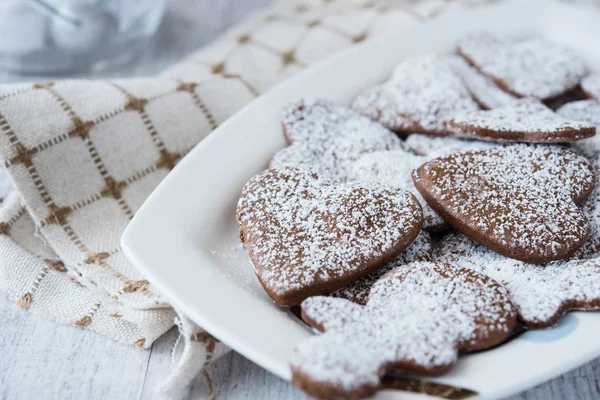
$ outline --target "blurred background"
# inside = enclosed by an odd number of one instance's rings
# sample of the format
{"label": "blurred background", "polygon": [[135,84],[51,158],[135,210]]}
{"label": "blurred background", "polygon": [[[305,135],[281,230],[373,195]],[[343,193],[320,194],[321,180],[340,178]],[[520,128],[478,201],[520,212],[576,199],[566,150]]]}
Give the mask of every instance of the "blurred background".
{"label": "blurred background", "polygon": [[0,82],[25,81],[72,77],[141,76],[157,73],[176,62],[188,53],[208,42],[224,29],[250,13],[269,4],[274,0],[0,0]]}

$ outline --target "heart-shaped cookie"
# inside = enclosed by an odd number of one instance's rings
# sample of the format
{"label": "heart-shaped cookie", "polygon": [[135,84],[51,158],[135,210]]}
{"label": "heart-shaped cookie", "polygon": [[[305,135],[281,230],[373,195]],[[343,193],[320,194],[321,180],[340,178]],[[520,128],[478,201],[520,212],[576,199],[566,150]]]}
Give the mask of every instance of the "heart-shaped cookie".
{"label": "heart-shaped cookie", "polygon": [[475,243],[462,234],[451,234],[444,237],[433,253],[435,261],[449,263],[484,274],[504,284],[510,295],[511,300],[518,311],[519,322],[528,329],[541,329],[550,327],[559,321],[562,316],[570,310],[600,310],[600,259],[556,261],[543,266],[530,264],[507,258]]}
{"label": "heart-shaped cookie", "polygon": [[454,136],[486,140],[542,143],[551,142],[563,142],[588,138],[594,136],[596,132],[595,126],[585,123],[565,119],[535,99],[523,99],[509,105],[489,110],[480,110],[472,112],[457,114],[445,123],[447,131]]}
{"label": "heart-shaped cookie", "polygon": [[584,62],[575,52],[556,43],[550,42],[540,38],[532,38],[512,40],[498,38],[490,34],[480,33],[469,35],[459,42],[458,51],[463,58],[493,80],[502,89],[518,97],[535,97],[541,100],[547,101],[560,96],[578,86],[586,71]]}
{"label": "heart-shaped cookie", "polygon": [[583,79],[581,83],[581,86],[585,94],[589,97],[600,101],[600,73],[595,73],[597,74],[592,74]]}
{"label": "heart-shaped cookie", "polygon": [[587,198],[594,186],[594,172],[588,160],[575,152],[564,147],[517,144],[484,150],[456,153],[429,161],[413,172],[413,179],[417,188],[431,207],[455,228],[482,245],[508,257],[535,264],[541,264],[566,258],[572,254],[585,243],[590,233],[587,219],[577,205]]}
{"label": "heart-shaped cookie", "polygon": [[270,297],[280,306],[293,306],[310,296],[331,293],[387,264],[405,250],[419,234],[422,223],[422,213],[420,205],[413,195],[406,191],[389,188],[379,184],[358,182],[335,184],[320,179],[315,175],[296,169],[268,170],[255,176],[244,186],[237,208],[237,218],[240,229],[240,237],[245,244],[259,280]]}
{"label": "heart-shaped cookie", "polygon": [[424,133],[440,135],[446,135],[443,121],[459,112],[473,111],[479,109],[478,105],[472,98],[462,81],[442,57],[434,56],[425,56],[407,59],[396,68],[391,79],[379,86],[369,89],[357,96],[352,105],[356,111],[382,124],[391,130],[402,133]]}
{"label": "heart-shaped cookie", "polygon": [[366,306],[361,306],[347,300],[328,297],[313,297],[302,302],[302,316],[307,323],[324,333],[309,339],[297,347],[291,362],[293,382],[311,396],[321,399],[366,397],[377,391],[383,375],[388,371],[399,370],[418,375],[438,375],[451,369],[457,359],[459,350],[481,350],[497,345],[509,336],[515,324],[516,316],[505,289],[492,279],[473,271],[439,263],[418,262],[397,268],[386,274],[373,285]]}
{"label": "heart-shaped cookie", "polygon": [[396,135],[377,123],[345,107],[339,106],[325,100],[315,99],[307,99],[294,102],[286,107],[283,114],[282,124],[285,136],[291,145],[276,153],[270,164],[271,168],[295,167],[308,170],[316,173],[322,178],[326,178],[336,182],[343,182],[347,180],[349,170],[354,162],[362,155],[368,152],[398,149],[402,148],[401,141]]}

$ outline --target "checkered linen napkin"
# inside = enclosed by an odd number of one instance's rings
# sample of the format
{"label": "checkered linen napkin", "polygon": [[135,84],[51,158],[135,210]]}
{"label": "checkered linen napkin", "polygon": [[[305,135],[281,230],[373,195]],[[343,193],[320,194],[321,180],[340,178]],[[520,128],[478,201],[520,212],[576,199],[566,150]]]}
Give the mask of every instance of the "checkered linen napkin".
{"label": "checkered linen napkin", "polygon": [[[375,36],[416,24],[437,14],[482,2],[432,0],[417,2],[396,1],[300,0],[279,2],[232,29],[215,42],[156,78],[107,81],[80,80],[0,86],[0,157],[16,188],[6,197],[0,212],[0,290],[24,309],[57,322],[94,330],[120,341],[147,348],[177,321],[185,342],[182,359],[163,388],[169,395],[184,387],[209,361],[228,350],[185,318],[178,315],[169,304],[127,260],[118,246],[121,233],[147,196],[185,154],[229,116],[275,84],[328,55]],[[0,192],[7,189],[0,183]]]}

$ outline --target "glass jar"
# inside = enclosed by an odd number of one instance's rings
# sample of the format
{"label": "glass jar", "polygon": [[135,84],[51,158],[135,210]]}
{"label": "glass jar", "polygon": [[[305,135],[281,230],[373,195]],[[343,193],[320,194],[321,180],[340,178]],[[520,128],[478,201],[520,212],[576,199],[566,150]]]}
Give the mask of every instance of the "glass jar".
{"label": "glass jar", "polygon": [[19,74],[51,74],[97,70],[102,70],[112,65],[124,63],[136,56],[145,43],[159,26],[164,10],[164,0],[0,0],[0,68]]}

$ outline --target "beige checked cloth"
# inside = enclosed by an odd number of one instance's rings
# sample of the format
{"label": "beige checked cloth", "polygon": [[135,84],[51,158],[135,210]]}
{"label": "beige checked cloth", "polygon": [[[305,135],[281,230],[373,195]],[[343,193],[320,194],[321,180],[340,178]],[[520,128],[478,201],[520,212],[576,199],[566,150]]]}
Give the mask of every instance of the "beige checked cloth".
{"label": "beige checked cloth", "polygon": [[[482,2],[432,0],[416,2],[399,1],[299,0],[279,2],[226,33],[210,46],[194,54],[157,78],[104,81],[79,80],[0,86],[0,157],[16,188],[6,197],[0,212],[0,290],[24,309],[57,322],[94,330],[120,341],[147,348],[177,321],[185,343],[180,363],[175,367],[173,377],[162,388],[171,396],[184,386],[209,362],[227,349],[172,309],[169,304],[128,261],[119,248],[120,234],[153,189],[185,154],[229,116],[273,85],[331,54],[372,37],[416,24],[435,15]],[[0,184],[0,192],[8,190]]]}

